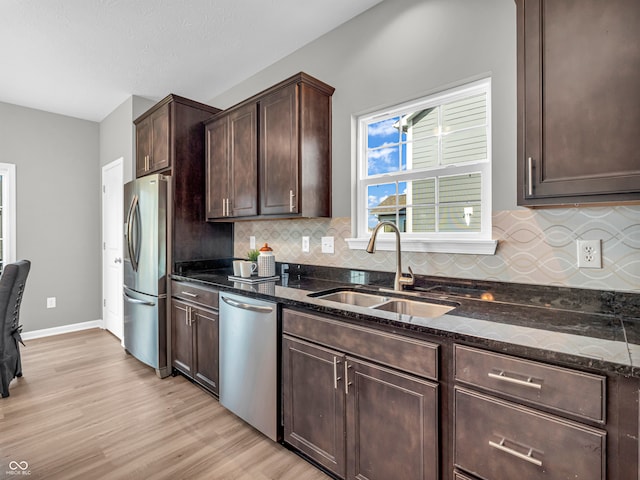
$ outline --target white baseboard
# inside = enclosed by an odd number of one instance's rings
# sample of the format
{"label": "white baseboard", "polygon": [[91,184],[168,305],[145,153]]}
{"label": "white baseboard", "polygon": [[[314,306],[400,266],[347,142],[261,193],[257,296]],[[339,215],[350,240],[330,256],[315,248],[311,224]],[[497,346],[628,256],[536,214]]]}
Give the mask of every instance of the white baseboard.
{"label": "white baseboard", "polygon": [[104,323],[102,319],[79,323],[44,329],[26,332],[21,334],[21,336],[24,340],[28,340],[45,337],[67,333],[83,330],[94,328],[104,328]]}

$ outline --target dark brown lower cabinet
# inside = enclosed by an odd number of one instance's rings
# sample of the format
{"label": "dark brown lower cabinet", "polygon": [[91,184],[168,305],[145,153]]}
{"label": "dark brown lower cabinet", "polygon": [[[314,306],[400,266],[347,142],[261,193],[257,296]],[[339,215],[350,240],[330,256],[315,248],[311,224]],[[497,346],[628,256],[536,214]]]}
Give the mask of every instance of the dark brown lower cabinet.
{"label": "dark brown lower cabinet", "polygon": [[437,384],[348,357],[345,364],[345,386],[347,401],[347,478],[377,480],[397,478],[411,480],[436,480],[438,476],[438,388]]}
{"label": "dark brown lower cabinet", "polygon": [[172,299],[172,346],[173,366],[181,372],[217,395],[218,391],[218,371],[219,367],[218,346],[219,325],[217,312],[212,310],[204,309],[176,299]]}
{"label": "dark brown lower cabinet", "polygon": [[345,457],[345,398],[342,375],[344,356],[338,352],[305,342],[285,335],[283,339],[283,361],[284,437],[287,442],[330,471],[344,478],[346,472]]}
{"label": "dark brown lower cabinet", "polygon": [[457,467],[486,480],[513,479],[530,480],[545,479],[568,480],[572,479],[597,480],[605,478],[606,432],[497,398],[456,387],[455,392],[455,447],[454,460]]}
{"label": "dark brown lower cabinet", "polygon": [[437,480],[438,473],[438,384],[349,356],[341,352],[285,335],[283,339],[283,384],[285,441],[341,478],[378,480],[394,478],[422,480]]}

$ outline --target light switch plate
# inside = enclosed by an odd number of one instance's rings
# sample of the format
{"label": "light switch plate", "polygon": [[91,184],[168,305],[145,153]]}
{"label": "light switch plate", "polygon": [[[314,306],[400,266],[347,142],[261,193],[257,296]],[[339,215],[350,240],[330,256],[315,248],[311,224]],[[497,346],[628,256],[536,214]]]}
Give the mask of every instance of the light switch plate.
{"label": "light switch plate", "polygon": [[321,239],[321,243],[322,253],[333,254],[334,252],[334,237],[330,236],[328,237],[322,237]]}
{"label": "light switch plate", "polygon": [[302,252],[307,253],[310,251],[310,238],[307,236],[303,236],[302,239],[302,244],[301,246]]}
{"label": "light switch plate", "polygon": [[256,240],[255,236],[250,236],[249,239],[249,248],[252,249],[256,249]]}

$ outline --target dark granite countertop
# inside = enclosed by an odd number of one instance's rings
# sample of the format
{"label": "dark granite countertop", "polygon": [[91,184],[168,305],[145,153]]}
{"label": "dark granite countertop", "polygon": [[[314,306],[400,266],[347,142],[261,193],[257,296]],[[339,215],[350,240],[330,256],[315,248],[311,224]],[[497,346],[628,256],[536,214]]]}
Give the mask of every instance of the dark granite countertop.
{"label": "dark granite countertop", "polygon": [[[176,280],[187,281],[277,302],[287,306],[301,307],[317,312],[340,317],[344,320],[413,336],[436,335],[510,354],[598,372],[640,377],[640,294],[557,287],[417,276],[415,288],[405,294],[406,298],[423,300],[439,303],[455,302],[458,306],[451,312],[436,318],[423,318],[333,302],[309,296],[321,291],[345,287],[361,291],[376,291],[380,288],[389,288],[393,282],[393,273],[297,265],[289,266],[288,273],[277,281],[249,284],[229,280],[232,269],[223,262],[215,264],[182,264],[170,278]],[[401,293],[385,290],[384,295],[393,296]],[[279,263],[276,271],[282,272]]]}

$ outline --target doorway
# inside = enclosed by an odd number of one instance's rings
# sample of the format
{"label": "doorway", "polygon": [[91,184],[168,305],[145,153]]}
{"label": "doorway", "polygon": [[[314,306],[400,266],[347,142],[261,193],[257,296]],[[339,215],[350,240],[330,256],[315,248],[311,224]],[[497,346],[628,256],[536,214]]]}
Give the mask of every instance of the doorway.
{"label": "doorway", "polygon": [[123,346],[123,266],[122,262],[123,250],[123,160],[122,157],[102,167],[102,242],[103,246],[102,265],[103,305],[102,309],[104,328],[120,339]]}

